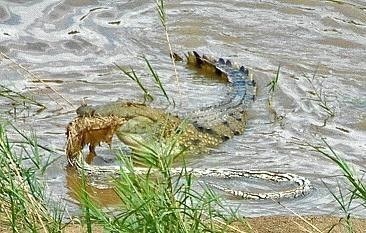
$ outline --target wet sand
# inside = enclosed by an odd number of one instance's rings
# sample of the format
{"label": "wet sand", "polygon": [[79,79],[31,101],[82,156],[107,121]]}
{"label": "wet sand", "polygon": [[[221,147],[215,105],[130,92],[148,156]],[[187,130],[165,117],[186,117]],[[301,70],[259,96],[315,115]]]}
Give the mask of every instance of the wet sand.
{"label": "wet sand", "polygon": [[248,227],[242,225],[242,224],[238,226],[240,230],[247,232],[270,233],[286,233],[309,232],[329,232],[333,233],[358,232],[366,232],[366,219],[360,219],[354,218],[350,221],[352,226],[353,231],[349,231],[348,225],[344,220],[339,217],[323,216],[306,216],[302,217],[290,216],[270,216],[266,217],[251,218],[247,220],[252,228],[252,230]]}
{"label": "wet sand", "polygon": [[[228,232],[273,233],[300,233],[304,232],[311,233],[319,232],[342,233],[351,232],[358,233],[362,233],[366,232],[366,219],[353,218],[350,220],[352,227],[352,231],[350,231],[346,222],[339,217],[325,216],[306,216],[302,217],[292,216],[270,216],[266,217],[248,218],[246,223],[236,223],[232,224],[232,231]],[[71,225],[65,228],[65,232],[71,233],[86,232],[86,230],[79,225]],[[93,228],[93,232],[98,233],[103,231],[102,227],[98,226]]]}

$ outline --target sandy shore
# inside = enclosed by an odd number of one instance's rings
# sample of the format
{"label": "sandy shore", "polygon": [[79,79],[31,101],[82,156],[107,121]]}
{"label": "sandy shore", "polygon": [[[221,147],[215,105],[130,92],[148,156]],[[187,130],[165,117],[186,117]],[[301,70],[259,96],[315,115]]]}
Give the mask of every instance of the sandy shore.
{"label": "sandy shore", "polygon": [[303,217],[287,216],[270,216],[264,217],[252,218],[248,219],[249,227],[242,224],[238,225],[232,224],[241,230],[245,232],[272,233],[276,233],[319,232],[344,233],[353,232],[366,233],[366,219],[358,219],[354,218],[350,221],[352,226],[353,231],[348,231],[348,226],[345,221],[338,217],[324,216],[307,216]]}
{"label": "sandy shore", "polygon": [[[353,231],[349,231],[348,226],[345,221],[338,217],[324,216],[307,216],[303,217],[287,216],[270,216],[268,217],[247,218],[247,223],[236,223],[232,224],[233,228],[231,232],[260,233],[313,233],[327,232],[334,233],[350,233],[348,232],[366,233],[366,219],[362,219],[352,218],[351,221]],[[73,233],[85,232],[85,230],[78,225],[69,225],[64,232]],[[96,233],[103,232],[102,227],[94,227],[93,232]]]}

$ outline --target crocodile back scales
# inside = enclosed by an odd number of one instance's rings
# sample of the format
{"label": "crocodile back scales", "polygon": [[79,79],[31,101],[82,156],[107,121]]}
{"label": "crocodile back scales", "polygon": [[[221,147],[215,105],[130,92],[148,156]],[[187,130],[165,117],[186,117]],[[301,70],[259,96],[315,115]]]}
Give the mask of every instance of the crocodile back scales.
{"label": "crocodile back scales", "polygon": [[[216,60],[200,55],[195,52],[191,52],[186,55],[187,64],[207,74],[213,74],[227,82],[228,91],[226,98],[222,101],[186,114],[187,123],[183,124],[184,120],[161,109],[155,108],[142,104],[123,101],[118,101],[94,107],[90,106],[82,106],[77,109],[78,116],[67,126],[67,152],[69,163],[81,171],[89,173],[91,177],[97,178],[108,176],[118,175],[122,168],[118,166],[99,166],[86,164],[81,151],[85,145],[89,145],[90,151],[101,142],[111,143],[113,133],[117,134],[120,140],[129,145],[130,141],[123,137],[125,132],[131,130],[135,133],[145,132],[145,123],[152,131],[164,128],[163,134],[160,132],[160,138],[168,138],[180,131],[181,135],[176,145],[186,147],[193,153],[201,153],[209,148],[217,146],[225,140],[243,132],[247,121],[247,109],[255,97],[255,83],[250,77],[248,70],[244,67],[233,66],[230,61],[222,59]],[[210,176],[227,179],[234,178],[253,178],[267,180],[275,182],[291,182],[297,187],[279,191],[259,193],[245,192],[240,190],[227,188],[216,184],[210,184],[215,188],[234,196],[249,199],[262,199],[295,198],[309,193],[312,189],[310,181],[303,177],[289,173],[281,173],[266,171],[257,171],[240,169],[218,168],[183,168],[195,176]],[[136,173],[143,174],[150,170],[150,168],[135,168]],[[171,168],[172,174],[180,173],[182,168]],[[174,54],[175,60],[182,60],[178,55]],[[184,124],[183,130],[179,127]],[[140,122],[144,123],[141,128]],[[135,125],[139,130],[134,129]]]}
{"label": "crocodile back scales", "polygon": [[212,105],[204,107],[194,111],[187,113],[185,117],[198,129],[212,134],[216,134],[217,137],[225,140],[229,139],[236,135],[242,134],[245,128],[247,119],[247,110],[249,106],[253,101],[255,97],[256,84],[249,73],[248,69],[243,66],[240,67],[232,65],[231,61],[225,60],[221,58],[217,61],[206,56],[201,56],[196,52],[189,52],[186,56],[188,65],[192,66],[201,71],[207,75],[213,74],[219,77],[223,80],[227,82],[227,90],[226,97],[221,101]]}

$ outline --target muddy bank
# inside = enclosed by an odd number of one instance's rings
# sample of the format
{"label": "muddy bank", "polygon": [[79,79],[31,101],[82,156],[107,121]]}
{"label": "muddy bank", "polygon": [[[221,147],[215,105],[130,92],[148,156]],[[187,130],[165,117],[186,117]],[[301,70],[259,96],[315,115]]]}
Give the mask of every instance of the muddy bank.
{"label": "muddy bank", "polygon": [[345,221],[339,217],[325,216],[306,216],[302,217],[290,216],[268,216],[266,217],[262,217],[252,218],[248,219],[248,222],[252,228],[252,231],[248,226],[238,225],[237,227],[245,232],[272,233],[283,233],[306,232],[329,232],[333,233],[348,232],[365,232],[366,228],[366,219],[361,219],[355,218],[351,219],[351,223],[354,231],[348,231],[348,227]]}
{"label": "muddy bank", "polygon": [[[249,226],[245,224],[232,224],[233,228],[233,232],[242,232],[265,233],[282,233],[323,232],[338,233],[349,232],[346,222],[339,217],[325,216],[306,216],[302,217],[290,216],[269,216],[265,217],[247,218]],[[352,218],[351,223],[353,228],[353,232],[358,233],[365,232],[366,226],[366,219]],[[82,226],[74,224],[76,225],[70,225],[66,227],[65,232],[74,233],[87,231]],[[99,226],[93,227],[93,232],[98,233],[103,232],[103,228]]]}

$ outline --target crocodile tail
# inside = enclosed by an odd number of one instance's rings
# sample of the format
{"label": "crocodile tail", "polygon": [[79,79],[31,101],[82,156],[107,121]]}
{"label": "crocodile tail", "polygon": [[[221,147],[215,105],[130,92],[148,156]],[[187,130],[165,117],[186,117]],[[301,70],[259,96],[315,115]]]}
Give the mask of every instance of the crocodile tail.
{"label": "crocodile tail", "polygon": [[183,61],[183,58],[178,54],[174,52],[169,56],[172,56],[170,57],[174,59],[174,61]]}
{"label": "crocodile tail", "polygon": [[197,69],[205,75],[209,76],[213,76],[217,77],[226,82],[229,82],[228,75],[226,72],[216,65],[217,61],[213,59],[206,56],[205,55],[201,56],[195,51],[191,52],[189,52],[185,55],[187,64]]}
{"label": "crocodile tail", "polygon": [[254,100],[255,82],[250,79],[251,77],[247,68],[234,65],[231,61],[220,58],[217,60],[210,58],[204,55],[199,55],[196,51],[185,53],[187,64],[198,70],[198,72],[207,76],[215,76],[228,83],[228,91],[224,100],[209,106],[204,107],[187,114],[189,118],[196,127],[202,131],[214,134],[224,140],[240,134],[244,131],[246,124],[247,114],[246,110],[251,101]]}

